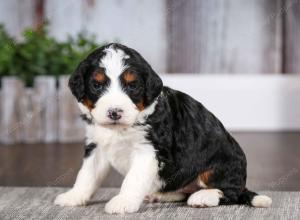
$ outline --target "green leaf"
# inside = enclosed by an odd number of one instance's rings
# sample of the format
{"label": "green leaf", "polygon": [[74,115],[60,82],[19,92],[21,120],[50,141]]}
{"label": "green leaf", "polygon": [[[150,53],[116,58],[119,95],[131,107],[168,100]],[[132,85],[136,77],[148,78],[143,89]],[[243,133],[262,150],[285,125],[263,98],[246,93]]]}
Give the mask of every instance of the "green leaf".
{"label": "green leaf", "polygon": [[41,30],[37,31],[33,29],[26,29],[23,33],[24,41],[18,42],[7,33],[4,27],[0,24],[0,77],[11,75],[17,76],[23,80],[27,86],[32,86],[34,78],[39,75],[51,75],[57,77],[61,75],[70,74],[72,73],[80,61],[86,57],[90,52],[99,46],[96,42],[95,36],[89,35],[85,32],[80,33],[74,37],[68,36],[67,41],[60,42],[50,36],[47,31],[47,24]]}

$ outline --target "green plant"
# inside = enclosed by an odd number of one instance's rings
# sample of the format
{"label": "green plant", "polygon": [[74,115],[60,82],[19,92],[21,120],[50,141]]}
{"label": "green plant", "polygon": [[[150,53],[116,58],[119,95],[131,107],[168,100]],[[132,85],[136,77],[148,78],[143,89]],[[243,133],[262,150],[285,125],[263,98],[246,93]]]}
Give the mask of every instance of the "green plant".
{"label": "green plant", "polygon": [[76,66],[89,52],[97,47],[96,41],[94,36],[90,36],[85,33],[81,33],[74,37],[68,37],[67,41],[60,42],[50,36],[47,31],[47,26],[45,26],[41,29],[37,31],[32,29],[25,30],[23,34],[24,38],[24,41],[13,43],[17,42],[7,34],[2,26],[0,30],[0,76],[13,75],[17,76],[23,80],[27,86],[32,86],[34,77],[40,75],[52,75],[58,77],[58,76],[72,73]]}
{"label": "green plant", "polygon": [[3,25],[0,25],[0,77],[4,76],[5,75],[10,75],[11,73],[11,71],[10,71],[13,66],[13,61],[15,53],[15,44],[14,39],[9,36],[5,30]]}

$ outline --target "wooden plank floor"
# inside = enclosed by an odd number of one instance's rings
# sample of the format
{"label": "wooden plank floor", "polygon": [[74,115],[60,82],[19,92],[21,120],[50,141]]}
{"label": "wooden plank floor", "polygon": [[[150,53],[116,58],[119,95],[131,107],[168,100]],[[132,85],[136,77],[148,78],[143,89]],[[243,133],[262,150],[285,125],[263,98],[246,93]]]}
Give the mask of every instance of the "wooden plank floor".
{"label": "wooden plank floor", "polygon": [[[0,185],[5,186],[71,186],[74,181],[82,160],[83,152],[82,144],[33,144],[27,145],[21,144],[10,146],[0,146]],[[248,159],[248,188],[256,190],[284,190],[293,191],[300,190],[300,133],[234,133],[233,135],[241,145],[245,152]],[[105,182],[104,186],[119,186],[121,181],[121,177],[113,171]]]}

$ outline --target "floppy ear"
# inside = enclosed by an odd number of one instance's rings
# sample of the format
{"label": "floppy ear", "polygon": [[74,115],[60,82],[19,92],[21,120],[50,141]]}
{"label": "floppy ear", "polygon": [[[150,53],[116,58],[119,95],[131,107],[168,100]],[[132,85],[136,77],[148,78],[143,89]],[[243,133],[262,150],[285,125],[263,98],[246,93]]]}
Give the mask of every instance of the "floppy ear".
{"label": "floppy ear", "polygon": [[88,65],[86,61],[84,60],[78,65],[75,71],[71,76],[68,84],[71,91],[78,101],[78,102],[82,102],[85,94],[84,93],[84,74],[86,73]]}
{"label": "floppy ear", "polygon": [[158,97],[161,92],[163,87],[163,83],[161,79],[155,71],[149,66],[149,70],[148,75],[146,81],[146,92],[145,103],[147,106],[151,104],[154,100],[157,96]]}

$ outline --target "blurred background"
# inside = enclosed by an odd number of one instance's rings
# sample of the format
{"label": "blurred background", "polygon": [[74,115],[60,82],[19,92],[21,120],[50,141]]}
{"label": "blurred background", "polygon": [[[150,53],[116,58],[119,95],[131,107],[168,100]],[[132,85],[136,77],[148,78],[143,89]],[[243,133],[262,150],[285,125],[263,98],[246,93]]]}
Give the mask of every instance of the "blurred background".
{"label": "blurred background", "polygon": [[[299,164],[300,144],[300,0],[160,0],[27,0],[0,0],[0,75],[1,79],[0,102],[0,185],[11,186],[71,186],[82,161],[84,129],[75,100],[67,87],[68,78],[78,64],[90,51],[108,42],[119,42],[139,51],[163,79],[164,84],[188,93],[202,103],[220,119],[242,146],[248,158],[248,185],[255,190],[300,190]],[[121,177],[116,173],[112,173],[104,185],[109,186],[120,186]]]}

